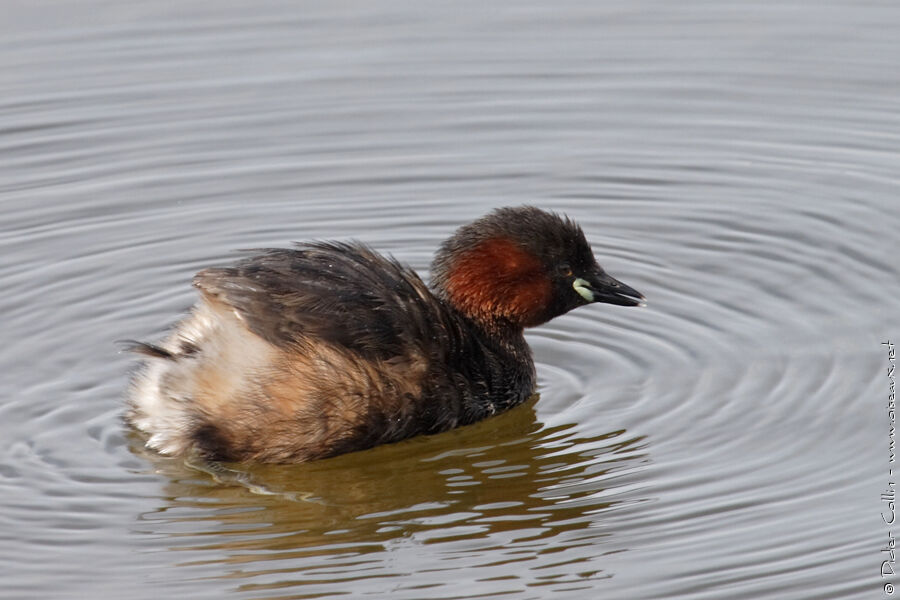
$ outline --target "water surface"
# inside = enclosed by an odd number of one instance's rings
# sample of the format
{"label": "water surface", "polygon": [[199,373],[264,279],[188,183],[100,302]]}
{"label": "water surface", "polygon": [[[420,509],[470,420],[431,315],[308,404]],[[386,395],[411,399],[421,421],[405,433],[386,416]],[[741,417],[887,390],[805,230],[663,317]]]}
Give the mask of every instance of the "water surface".
{"label": "water surface", "polygon": [[[888,487],[887,338],[900,343],[900,200],[899,6],[889,2],[585,2],[493,4],[245,3],[104,3],[8,4],[0,31],[0,327],[0,598],[188,598],[694,598],[884,598],[880,550],[889,539],[878,494]],[[194,300],[190,277],[200,267],[232,261],[238,248],[282,246],[301,239],[360,239],[426,273],[432,251],[456,227],[495,207],[525,202],[566,213],[582,223],[604,267],[648,296],[648,308],[586,307],[529,332],[540,379],[539,400],[472,427],[306,465],[212,468],[147,454],[119,421],[133,359],[117,351],[117,338],[159,339]]]}

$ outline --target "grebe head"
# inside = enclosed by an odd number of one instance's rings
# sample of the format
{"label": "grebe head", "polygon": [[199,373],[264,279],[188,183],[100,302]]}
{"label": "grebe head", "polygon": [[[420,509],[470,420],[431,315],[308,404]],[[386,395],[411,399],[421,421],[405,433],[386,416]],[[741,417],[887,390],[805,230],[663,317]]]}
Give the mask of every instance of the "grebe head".
{"label": "grebe head", "polygon": [[488,327],[504,323],[517,327],[536,326],[582,305],[599,302],[630,306],[642,305],[643,295],[608,275],[597,262],[581,228],[569,219],[530,206],[498,209],[472,223],[462,227],[440,247],[432,264],[432,285],[438,294],[466,316]]}

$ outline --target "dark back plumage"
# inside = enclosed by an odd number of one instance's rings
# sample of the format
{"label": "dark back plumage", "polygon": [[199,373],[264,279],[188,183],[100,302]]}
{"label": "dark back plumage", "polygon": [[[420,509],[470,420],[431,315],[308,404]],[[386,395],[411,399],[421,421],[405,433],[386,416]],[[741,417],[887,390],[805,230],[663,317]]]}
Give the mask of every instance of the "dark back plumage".
{"label": "dark back plumage", "polygon": [[295,249],[267,249],[230,267],[205,269],[195,276],[194,283],[204,294],[235,309],[251,331],[278,347],[304,347],[312,340],[340,346],[367,358],[382,359],[409,354],[411,348],[423,347],[447,321],[446,308],[437,301],[416,273],[392,258],[387,258],[358,243],[321,242],[296,245]]}

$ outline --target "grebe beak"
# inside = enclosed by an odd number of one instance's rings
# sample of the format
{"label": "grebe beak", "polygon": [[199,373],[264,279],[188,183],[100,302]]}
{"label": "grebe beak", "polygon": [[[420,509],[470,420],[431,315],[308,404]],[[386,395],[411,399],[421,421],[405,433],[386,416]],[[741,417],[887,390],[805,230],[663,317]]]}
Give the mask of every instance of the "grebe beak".
{"label": "grebe beak", "polygon": [[578,278],[573,281],[573,289],[588,302],[599,302],[625,306],[646,306],[644,296],[636,290],[614,278],[599,268],[584,278]]}

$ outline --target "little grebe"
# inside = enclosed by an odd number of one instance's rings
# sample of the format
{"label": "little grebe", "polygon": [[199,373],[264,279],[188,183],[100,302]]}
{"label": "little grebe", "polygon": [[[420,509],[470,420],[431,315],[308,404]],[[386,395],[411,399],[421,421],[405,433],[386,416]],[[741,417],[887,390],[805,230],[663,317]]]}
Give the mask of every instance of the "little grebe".
{"label": "little grebe", "polygon": [[279,462],[309,461],[473,423],[524,402],[535,390],[535,368],[523,331],[593,301],[634,307],[644,299],[637,291],[611,277],[598,265],[580,227],[570,220],[532,207],[501,208],[460,229],[440,247],[432,264],[431,290],[412,269],[357,243],[320,242],[299,244],[295,249],[268,249],[231,267],[203,269],[193,278],[202,298],[169,338],[159,345],[136,343],[132,347],[148,357],[133,383],[127,422],[149,435],[146,446],[168,455],[194,450],[208,460]]}

